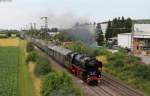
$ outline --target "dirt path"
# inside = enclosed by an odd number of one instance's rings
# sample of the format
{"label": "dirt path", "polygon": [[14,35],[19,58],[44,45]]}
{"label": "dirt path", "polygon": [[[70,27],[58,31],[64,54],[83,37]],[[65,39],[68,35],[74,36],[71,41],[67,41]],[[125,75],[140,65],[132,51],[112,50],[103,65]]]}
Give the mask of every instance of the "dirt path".
{"label": "dirt path", "polygon": [[40,96],[40,92],[41,84],[41,78],[37,78],[34,74],[34,72],[35,64],[34,64],[30,62],[28,65],[29,67],[29,71],[31,74],[32,79],[34,83],[35,91],[36,96]]}
{"label": "dirt path", "polygon": [[136,56],[140,57],[145,64],[149,65],[150,63],[150,56],[137,55]]}

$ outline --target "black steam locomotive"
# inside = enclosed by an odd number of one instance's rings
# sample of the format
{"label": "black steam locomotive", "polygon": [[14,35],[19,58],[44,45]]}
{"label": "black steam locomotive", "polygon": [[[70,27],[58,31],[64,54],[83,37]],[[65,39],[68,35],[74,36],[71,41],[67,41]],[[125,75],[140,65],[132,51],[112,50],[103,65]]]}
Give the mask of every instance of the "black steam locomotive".
{"label": "black steam locomotive", "polygon": [[58,46],[54,45],[49,45],[47,46],[43,41],[36,39],[32,38],[32,43],[38,47],[45,52],[51,57],[63,66],[68,69],[71,73],[80,78],[84,81],[88,83],[88,84],[92,84],[97,85],[100,80],[102,79],[101,76],[102,67],[102,63],[96,60],[96,58],[94,58],[87,56],[83,54],[80,54],[76,52],[72,52],[71,50]]}

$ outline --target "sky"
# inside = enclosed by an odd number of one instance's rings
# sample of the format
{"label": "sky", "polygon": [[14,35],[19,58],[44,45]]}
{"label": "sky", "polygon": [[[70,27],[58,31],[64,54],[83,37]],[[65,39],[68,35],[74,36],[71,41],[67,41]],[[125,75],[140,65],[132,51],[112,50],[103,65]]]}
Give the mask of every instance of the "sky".
{"label": "sky", "polygon": [[39,27],[43,25],[43,21],[39,18],[43,16],[48,16],[49,27],[61,27],[66,28],[72,26],[73,23],[78,22],[100,22],[107,21],[119,16],[130,17],[133,19],[150,19],[150,11],[149,13],[150,5],[150,0],[0,0],[0,29],[18,29],[29,28],[29,24],[32,22],[36,22],[37,23],[37,27]]}

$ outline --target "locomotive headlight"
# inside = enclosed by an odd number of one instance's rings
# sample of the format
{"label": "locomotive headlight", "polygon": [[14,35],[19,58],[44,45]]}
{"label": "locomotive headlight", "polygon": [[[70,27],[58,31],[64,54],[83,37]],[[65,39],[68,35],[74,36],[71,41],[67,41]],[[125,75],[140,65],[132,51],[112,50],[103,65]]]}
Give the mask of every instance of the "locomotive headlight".
{"label": "locomotive headlight", "polygon": [[103,69],[99,67],[98,70],[101,71]]}
{"label": "locomotive headlight", "polygon": [[99,75],[99,79],[101,76],[102,75]]}

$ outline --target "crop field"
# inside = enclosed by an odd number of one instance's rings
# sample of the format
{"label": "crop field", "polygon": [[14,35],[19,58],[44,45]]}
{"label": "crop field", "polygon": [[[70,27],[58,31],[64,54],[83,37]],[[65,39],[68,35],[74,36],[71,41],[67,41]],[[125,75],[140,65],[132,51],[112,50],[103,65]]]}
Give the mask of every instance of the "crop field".
{"label": "crop field", "polygon": [[0,46],[19,46],[19,42],[18,38],[7,38],[3,39],[0,39]]}
{"label": "crop field", "polygon": [[25,41],[23,41],[18,38],[1,38],[0,41],[0,96],[35,96],[34,91],[33,83],[31,77],[30,73],[29,72],[28,67],[25,60],[26,59],[25,52],[26,54],[25,50],[26,46]]}
{"label": "crop field", "polygon": [[18,93],[19,93],[18,90],[18,78],[19,62],[19,48],[15,47],[0,47],[0,96],[19,96]]}

